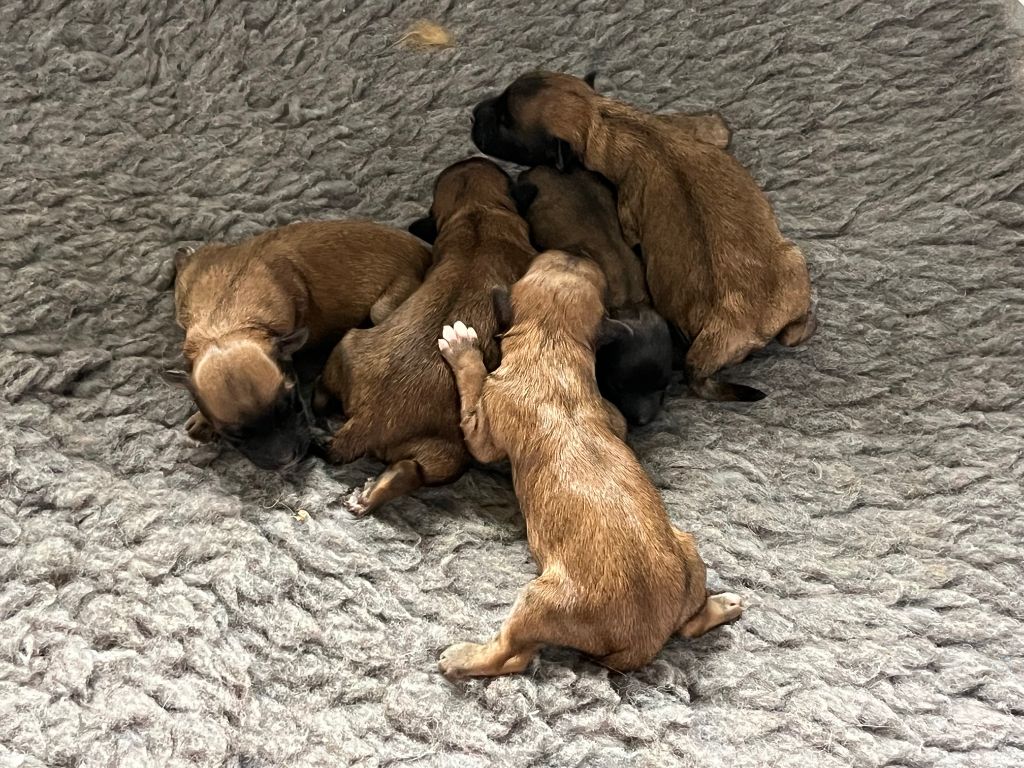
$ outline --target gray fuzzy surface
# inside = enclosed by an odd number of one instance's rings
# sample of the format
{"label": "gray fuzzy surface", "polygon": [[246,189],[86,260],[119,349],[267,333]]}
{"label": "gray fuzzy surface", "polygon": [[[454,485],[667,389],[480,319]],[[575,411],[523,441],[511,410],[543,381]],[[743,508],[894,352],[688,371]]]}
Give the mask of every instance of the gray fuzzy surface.
{"label": "gray fuzzy surface", "polygon": [[[497,0],[456,3],[4,0],[0,18],[0,766],[155,766],[807,766],[1018,767],[1024,764],[1024,415],[1024,179],[1022,61],[1006,3],[980,0],[698,0],[549,3]],[[506,474],[475,470],[450,487],[424,491],[363,522],[341,512],[340,499],[379,468],[368,460],[337,470],[310,460],[291,478],[262,473],[229,451],[190,443],[182,430],[190,402],[158,377],[181,343],[172,319],[170,256],[177,244],[243,236],[297,219],[360,216],[402,225],[427,209],[433,177],[446,164],[471,153],[468,107],[524,69],[537,65],[577,73],[598,67],[603,90],[653,110],[721,108],[736,130],[734,150],[769,192],[785,230],[808,254],[822,327],[806,348],[761,352],[731,376],[771,392],[751,407],[709,405],[678,392],[661,418],[631,438],[678,524],[696,532],[716,589],[740,591],[749,606],[743,620],[692,643],[674,639],[646,670],[616,675],[566,650],[549,649],[525,676],[452,686],[435,671],[436,656],[449,643],[493,634],[533,569]],[[454,49],[418,53],[394,45],[409,22],[427,15],[457,36]]]}

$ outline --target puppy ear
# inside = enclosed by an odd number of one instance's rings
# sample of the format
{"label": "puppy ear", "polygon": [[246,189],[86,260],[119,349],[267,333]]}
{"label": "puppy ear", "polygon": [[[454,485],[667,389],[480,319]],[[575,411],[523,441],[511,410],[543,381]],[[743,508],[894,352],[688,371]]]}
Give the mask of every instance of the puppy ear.
{"label": "puppy ear", "polygon": [[309,338],[309,330],[306,328],[301,328],[286,335],[280,336],[275,339],[275,349],[279,358],[284,359],[288,359],[305,345]]}
{"label": "puppy ear", "polygon": [[596,70],[593,70],[584,75],[583,79],[586,84],[596,91],[595,85],[595,81],[598,74]]}
{"label": "puppy ear", "polygon": [[167,369],[161,372],[161,377],[167,382],[175,386],[187,389],[191,389],[191,380],[188,372],[180,369]]}
{"label": "puppy ear", "polygon": [[497,287],[492,290],[492,302],[496,318],[499,335],[505,333],[512,326],[513,320],[513,314],[509,289],[505,287]]}
{"label": "puppy ear", "polygon": [[573,166],[575,159],[574,153],[569,143],[560,139],[556,139],[555,162],[555,166],[558,171],[563,172],[567,171]]}
{"label": "puppy ear", "polygon": [[427,243],[433,245],[438,235],[437,223],[432,213],[428,215],[412,222],[407,228],[410,233]]}
{"label": "puppy ear", "polygon": [[511,197],[515,201],[518,212],[521,216],[525,216],[528,211],[535,200],[539,191],[536,185],[528,181],[521,181],[513,186],[511,192]]}
{"label": "puppy ear", "polygon": [[628,339],[633,337],[634,332],[631,326],[622,321],[606,317],[602,322],[598,332],[595,348],[599,348],[611,343]]}

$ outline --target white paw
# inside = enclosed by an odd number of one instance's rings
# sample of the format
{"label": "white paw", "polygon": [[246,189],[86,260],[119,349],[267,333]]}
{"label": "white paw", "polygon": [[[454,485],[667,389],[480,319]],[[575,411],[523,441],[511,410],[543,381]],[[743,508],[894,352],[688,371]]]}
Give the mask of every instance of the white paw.
{"label": "white paw", "polygon": [[478,349],[478,336],[474,328],[467,326],[461,321],[457,321],[451,326],[443,326],[442,337],[437,342],[442,355],[449,363],[453,363],[462,354],[468,351]]}
{"label": "white paw", "polygon": [[369,510],[369,492],[373,486],[373,479],[366,483],[362,489],[355,490],[345,499],[345,506],[352,515],[356,517],[362,517],[366,515]]}
{"label": "white paw", "polygon": [[719,605],[723,613],[724,617],[723,621],[730,621],[737,618],[742,614],[743,608],[742,601],[739,595],[727,592],[711,596],[708,599]]}

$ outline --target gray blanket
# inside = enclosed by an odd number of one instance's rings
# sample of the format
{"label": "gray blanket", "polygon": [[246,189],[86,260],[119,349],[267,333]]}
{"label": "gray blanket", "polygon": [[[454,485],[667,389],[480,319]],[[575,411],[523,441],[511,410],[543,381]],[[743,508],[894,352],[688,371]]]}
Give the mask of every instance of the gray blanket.
{"label": "gray blanket", "polygon": [[[1024,260],[1024,108],[1019,41],[1007,0],[697,0],[551,3],[496,0],[458,3],[6,0],[0,8],[0,608],[0,766],[658,766],[1007,766],[1024,766],[1024,459]],[[453,685],[436,673],[436,656],[448,643],[491,636],[534,571],[506,473],[473,471],[451,487],[423,491],[362,522],[349,518],[339,501],[380,467],[367,460],[337,470],[309,460],[293,478],[260,472],[233,453],[186,439],[187,395],[160,380],[181,342],[171,317],[171,253],[179,243],[236,238],[302,218],[369,217],[400,225],[425,212],[436,172],[469,153],[469,106],[534,65],[580,74],[594,67],[606,92],[653,110],[720,108],[735,127],[735,152],[771,195],[784,230],[807,252],[822,324],[815,339],[796,351],[770,347],[730,374],[771,394],[755,406],[710,405],[677,390],[662,417],[630,439],[662,491],[674,522],[696,533],[715,588],[740,592],[749,606],[743,620],[694,642],[675,640],[642,672],[617,675],[567,650],[548,649],[525,676]],[[416,52],[395,43],[413,20],[439,20],[457,37],[453,49]]]}

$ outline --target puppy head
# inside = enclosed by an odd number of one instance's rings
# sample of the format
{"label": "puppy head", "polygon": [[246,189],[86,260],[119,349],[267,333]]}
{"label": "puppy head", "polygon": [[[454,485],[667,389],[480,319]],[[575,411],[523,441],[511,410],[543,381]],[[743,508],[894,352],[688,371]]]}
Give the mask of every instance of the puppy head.
{"label": "puppy head", "polygon": [[630,423],[643,426],[653,420],[662,406],[672,371],[673,348],[670,330],[666,321],[650,307],[639,307],[614,314],[615,319],[628,326],[631,332],[625,336],[613,339],[598,350],[596,362],[596,374],[599,387],[603,395],[617,406]]}
{"label": "puppy head", "polygon": [[510,195],[512,183],[507,173],[492,161],[482,157],[471,157],[447,167],[438,177],[434,185],[433,200],[429,214],[409,225],[409,231],[426,242],[433,243],[437,236],[439,227],[457,212],[471,205],[484,207],[494,205],[514,210],[514,204]]}
{"label": "puppy head", "polygon": [[603,298],[606,288],[605,277],[597,264],[587,258],[560,251],[545,251],[535,258],[526,274],[513,287],[511,297],[511,324],[534,321],[547,326],[551,330],[567,333],[595,347],[603,343],[606,335],[617,336],[616,323],[606,324]]}
{"label": "puppy head", "polygon": [[554,165],[563,171],[585,150],[591,124],[595,116],[597,95],[592,86],[592,77],[582,79],[563,74],[537,71],[521,76],[499,95],[479,103],[473,110],[472,137],[475,145],[486,154],[525,165]]}
{"label": "puppy head", "polygon": [[301,398],[291,364],[291,355],[305,343],[309,333],[302,331],[268,340],[246,336],[239,336],[216,341],[205,346],[184,378],[179,373],[175,378],[190,390],[199,409],[224,441],[238,450],[258,467],[270,470],[285,469],[305,457],[311,438],[309,415]]}

